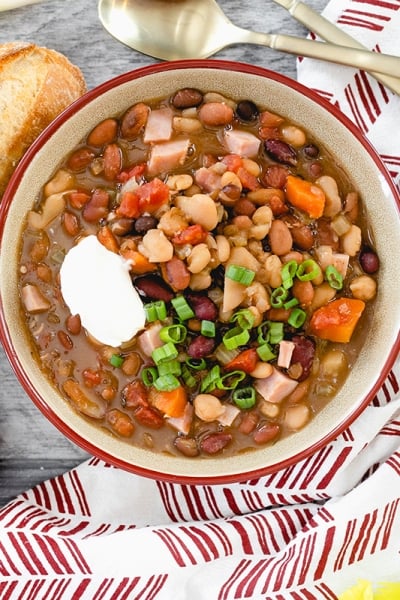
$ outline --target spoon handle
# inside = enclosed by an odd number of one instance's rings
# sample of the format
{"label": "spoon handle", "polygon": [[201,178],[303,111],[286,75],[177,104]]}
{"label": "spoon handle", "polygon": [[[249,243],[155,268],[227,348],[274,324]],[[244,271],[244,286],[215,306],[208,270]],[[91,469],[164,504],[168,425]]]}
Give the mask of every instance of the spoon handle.
{"label": "spoon handle", "polygon": [[400,76],[400,57],[384,54],[376,53],[368,50],[353,48],[281,34],[269,34],[252,31],[233,26],[231,33],[236,33],[235,39],[230,40],[230,44],[239,43],[260,44],[279,51],[301,56],[318,59],[326,61],[354,67],[367,71],[376,71],[388,75]]}
{"label": "spoon handle", "polygon": [[[274,2],[282,6],[299,22],[328,42],[350,47],[362,49],[368,49],[362,44],[300,0],[274,0]],[[400,79],[382,74],[374,71],[369,71],[370,75],[396,93],[400,95]]]}

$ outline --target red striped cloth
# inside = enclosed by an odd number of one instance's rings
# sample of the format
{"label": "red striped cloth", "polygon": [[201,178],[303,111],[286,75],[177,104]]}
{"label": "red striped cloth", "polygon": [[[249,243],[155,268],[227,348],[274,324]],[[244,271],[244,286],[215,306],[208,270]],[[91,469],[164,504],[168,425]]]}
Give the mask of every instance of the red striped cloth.
{"label": "red striped cloth", "polygon": [[[363,413],[340,437],[302,462],[274,474],[238,484],[206,486],[177,485],[139,477],[109,466],[94,458],[75,469],[22,494],[0,511],[0,599],[7,600],[228,600],[249,598],[256,600],[333,600],[360,578],[375,582],[400,581],[400,364],[399,360],[376,397]],[[309,58],[299,63],[299,80],[321,93],[351,117],[375,145],[399,185],[400,135],[387,135],[388,131],[398,132],[400,99],[364,74],[350,69],[327,64],[322,71]],[[400,54],[400,1],[332,0],[325,14],[371,48]]]}

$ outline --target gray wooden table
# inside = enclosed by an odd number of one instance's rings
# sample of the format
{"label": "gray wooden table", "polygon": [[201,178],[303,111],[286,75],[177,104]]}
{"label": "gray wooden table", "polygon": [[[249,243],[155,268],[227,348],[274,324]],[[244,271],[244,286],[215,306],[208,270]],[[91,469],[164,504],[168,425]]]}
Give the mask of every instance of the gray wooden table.
{"label": "gray wooden table", "polygon": [[[83,71],[89,89],[121,73],[156,62],[155,60],[132,50],[118,42],[104,30],[97,17],[97,0],[46,0],[41,3],[5,12],[0,12],[0,44],[18,39],[28,41],[57,50],[64,54]],[[2,349],[0,350],[0,507],[18,494],[38,483],[72,468],[87,458],[87,454],[64,437],[38,410],[23,391],[12,371]],[[235,24],[251,29],[274,33],[282,32],[305,37],[307,32],[303,26],[295,22],[286,11],[271,0],[219,0],[219,4]],[[296,58],[288,54],[281,54],[263,47],[243,45],[228,48],[218,53],[217,57],[229,60],[237,60],[271,69],[296,79]],[[321,11],[327,0],[308,0],[309,4]]]}

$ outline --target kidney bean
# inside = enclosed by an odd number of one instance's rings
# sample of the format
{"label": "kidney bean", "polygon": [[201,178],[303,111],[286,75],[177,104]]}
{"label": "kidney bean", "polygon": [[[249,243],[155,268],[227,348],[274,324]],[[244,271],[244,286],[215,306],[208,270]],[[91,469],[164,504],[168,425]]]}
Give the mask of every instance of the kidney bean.
{"label": "kidney bean", "polygon": [[332,247],[333,251],[337,251],[339,248],[339,239],[336,233],[332,228],[329,221],[323,219],[319,219],[316,224],[316,240],[318,246],[322,246],[326,245]]}
{"label": "kidney bean", "polygon": [[286,254],[291,250],[293,243],[292,235],[287,225],[284,221],[277,219],[272,221],[270,230],[268,235],[269,237],[269,242],[272,252],[278,256],[281,256]]}
{"label": "kidney bean", "polygon": [[143,425],[144,425],[153,429],[160,429],[164,424],[164,417],[153,408],[149,406],[140,406],[134,413],[134,418]]}
{"label": "kidney bean", "polygon": [[96,188],[93,192],[89,201],[85,205],[82,212],[83,217],[86,221],[91,222],[96,222],[107,216],[108,212],[109,196],[108,192],[105,190],[100,188]]}
{"label": "kidney bean", "polygon": [[198,319],[203,320],[216,321],[218,314],[218,310],[215,304],[207,295],[203,294],[189,293],[186,297],[193,310],[195,314]]}
{"label": "kidney bean", "polygon": [[312,229],[306,225],[296,225],[291,228],[291,234],[293,239],[294,245],[303,250],[309,250],[312,248],[314,241],[314,237]]}
{"label": "kidney bean", "polygon": [[162,270],[164,278],[174,291],[181,291],[185,289],[189,286],[191,275],[184,261],[175,256],[174,255],[171,259],[162,265]]}
{"label": "kidney bean", "polygon": [[141,294],[153,300],[162,300],[165,302],[170,302],[174,296],[173,291],[163,279],[157,275],[143,275],[145,276],[137,277],[134,281],[134,285]]}
{"label": "kidney bean", "polygon": [[203,96],[202,92],[197,89],[193,88],[182,88],[175,93],[171,98],[171,102],[174,107],[178,109],[182,109],[199,106],[203,100]]}
{"label": "kidney bean", "polygon": [[222,126],[227,125],[231,123],[234,115],[233,110],[230,106],[222,102],[209,102],[202,105],[199,110],[198,116],[203,125],[211,127]]}
{"label": "kidney bean", "polygon": [[359,261],[361,266],[365,273],[372,274],[378,271],[380,265],[378,256],[370,247],[366,246],[361,250],[359,257]]}
{"label": "kidney bean", "polygon": [[77,313],[76,315],[69,315],[66,320],[66,327],[67,331],[73,335],[77,335],[80,333],[81,329],[81,321],[80,317]]}
{"label": "kidney bean", "polygon": [[117,144],[113,143],[106,146],[104,153],[104,174],[105,178],[109,181],[113,181],[116,179],[122,168],[122,154],[121,150]]}
{"label": "kidney bean", "polygon": [[253,432],[253,439],[256,444],[261,445],[265,444],[272,441],[277,438],[280,432],[280,428],[279,424],[273,423],[264,422]]}
{"label": "kidney bean", "polygon": [[235,215],[244,215],[250,217],[253,215],[256,210],[256,205],[250,200],[244,197],[242,198],[241,198],[234,204],[234,208],[233,208]]}
{"label": "kidney bean", "polygon": [[177,436],[174,441],[174,445],[181,454],[188,457],[195,457],[199,455],[199,450],[196,439],[192,437]]}
{"label": "kidney bean", "polygon": [[126,385],[123,389],[121,393],[121,399],[122,405],[126,408],[132,409],[136,409],[140,407],[144,407],[149,406],[148,397],[148,391],[145,385],[141,380],[137,379]]}
{"label": "kidney bean", "polygon": [[57,336],[59,340],[63,347],[67,350],[71,350],[73,347],[73,343],[70,337],[65,331],[62,330],[58,331]]}
{"label": "kidney bean", "polygon": [[115,138],[117,134],[118,124],[117,120],[112,118],[108,118],[100,123],[92,130],[87,139],[88,144],[94,146],[100,147],[108,143],[111,143]]}
{"label": "kidney bean", "polygon": [[81,171],[85,169],[91,162],[95,158],[95,153],[90,148],[82,147],[77,150],[71,154],[67,162],[68,168],[75,172]]}
{"label": "kidney bean", "polygon": [[249,100],[241,100],[237,105],[236,109],[236,113],[240,120],[245,122],[249,122],[253,121],[258,117],[259,113],[258,108],[255,103]]}
{"label": "kidney bean", "polygon": [[216,454],[220,452],[231,443],[232,439],[232,435],[228,433],[222,432],[216,432],[208,435],[201,440],[200,444],[201,450],[207,454],[211,455]]}
{"label": "kidney bean", "polygon": [[134,231],[139,234],[144,234],[148,231],[157,227],[157,219],[152,216],[140,216],[135,220],[134,225]]}
{"label": "kidney bean", "polygon": [[63,222],[63,227],[66,233],[74,238],[78,234],[80,230],[80,226],[78,218],[75,214],[65,211],[62,218]]}
{"label": "kidney bean", "polygon": [[117,409],[112,409],[106,413],[105,417],[107,422],[115,432],[119,435],[123,437],[129,437],[133,434],[134,430],[134,424],[128,415]]}
{"label": "kidney bean", "polygon": [[203,358],[212,353],[215,347],[216,343],[214,339],[201,335],[194,338],[189,344],[187,348],[187,353],[190,357],[199,359]]}
{"label": "kidney bean", "polygon": [[238,429],[240,432],[246,435],[250,434],[255,429],[257,425],[259,420],[259,414],[255,411],[249,411],[244,413],[239,424]]}
{"label": "kidney bean", "polygon": [[294,148],[282,140],[271,138],[264,141],[264,147],[267,154],[269,156],[274,160],[280,163],[287,164],[293,166],[297,166],[297,154]]}
{"label": "kidney bean", "polygon": [[295,345],[291,359],[291,365],[300,363],[302,370],[297,380],[300,382],[305,380],[309,375],[311,371],[315,353],[315,344],[313,340],[304,336],[293,336],[292,341]]}
{"label": "kidney bean", "polygon": [[302,281],[295,278],[292,289],[293,296],[297,299],[302,307],[310,306],[314,297],[314,287],[310,281]]}
{"label": "kidney bean", "polygon": [[270,165],[267,169],[262,178],[262,182],[265,186],[277,189],[281,189],[285,188],[287,176],[289,172],[287,168],[281,165]]}
{"label": "kidney bean", "polygon": [[146,124],[150,109],[145,103],[137,103],[128,109],[122,118],[121,123],[121,134],[123,138],[131,140],[137,137]]}

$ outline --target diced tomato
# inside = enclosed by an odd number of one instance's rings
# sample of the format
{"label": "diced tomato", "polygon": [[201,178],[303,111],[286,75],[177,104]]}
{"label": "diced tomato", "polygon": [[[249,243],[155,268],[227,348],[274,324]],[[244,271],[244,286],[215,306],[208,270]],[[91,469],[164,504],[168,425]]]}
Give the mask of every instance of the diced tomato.
{"label": "diced tomato", "polygon": [[100,384],[102,380],[102,375],[101,371],[88,368],[83,371],[82,375],[83,375],[85,385],[90,388],[96,386]]}
{"label": "diced tomato", "polygon": [[257,352],[255,348],[250,348],[243,351],[224,366],[225,370],[230,371],[237,370],[241,370],[248,374],[254,371],[259,360]]}
{"label": "diced tomato", "polygon": [[142,163],[134,166],[131,169],[127,170],[121,171],[118,176],[117,179],[119,182],[124,183],[130,179],[133,178],[137,178],[143,175],[146,169],[146,163]]}
{"label": "diced tomato", "polygon": [[133,191],[123,193],[121,203],[117,210],[117,215],[132,218],[136,218],[146,212],[153,213],[169,200],[169,189],[167,185],[159,179],[156,178],[149,182],[139,186]]}
{"label": "diced tomato", "polygon": [[117,210],[117,215],[132,218],[137,218],[140,214],[139,202],[139,198],[135,192],[131,191],[127,191],[122,194],[120,205]]}
{"label": "diced tomato", "polygon": [[183,230],[173,237],[172,243],[176,245],[183,245],[188,244],[195,245],[201,243],[205,241],[207,237],[207,231],[199,224],[195,224],[189,226]]}
{"label": "diced tomato", "polygon": [[243,161],[241,157],[239,155],[235,154],[228,154],[223,157],[221,162],[226,165],[226,166],[228,170],[236,173],[239,168],[243,165]]}

